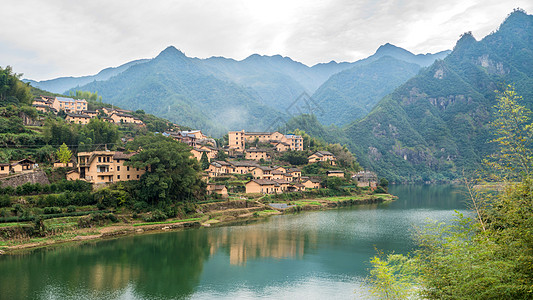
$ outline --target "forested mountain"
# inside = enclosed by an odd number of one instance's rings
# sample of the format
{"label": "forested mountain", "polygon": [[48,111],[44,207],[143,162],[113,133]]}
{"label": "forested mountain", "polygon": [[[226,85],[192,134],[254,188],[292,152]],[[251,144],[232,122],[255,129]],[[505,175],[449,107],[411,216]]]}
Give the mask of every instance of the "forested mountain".
{"label": "forested mountain", "polygon": [[417,74],[421,67],[420,65],[399,60],[390,56],[385,56],[366,64],[361,64],[333,75],[313,94],[313,98],[323,110],[323,113],[318,115],[320,122],[325,125],[336,124],[334,125],[343,126],[367,115],[379,100],[409,79]]}
{"label": "forested mountain", "polygon": [[190,59],[174,47],[168,47],[155,58],[147,62],[135,65],[106,81],[96,81],[79,88],[86,91],[98,92],[106,102],[115,104],[133,110],[140,109],[175,122],[204,130],[212,135],[221,135],[229,129],[243,128],[249,130],[260,130],[268,127],[275,119],[283,114],[262,104],[256,95],[236,84],[219,79],[203,66]]}
{"label": "forested mountain", "polygon": [[33,86],[53,93],[57,93],[61,94],[68,90],[78,86],[84,85],[94,81],[103,81],[108,79],[126,70],[131,66],[148,61],[148,59],[140,59],[129,62],[117,67],[112,67],[101,70],[98,74],[94,75],[85,76],[77,77],[61,77],[49,80],[37,81],[25,79],[22,81],[29,82]]}
{"label": "forested mountain", "polygon": [[[311,94],[333,75],[347,69],[352,69],[335,77],[319,90],[319,100],[323,102],[324,115],[319,119],[325,123],[343,125],[365,115],[379,98],[388,93],[415,73],[419,67],[446,55],[446,51],[435,54],[415,55],[404,49],[385,43],[370,57],[351,63],[334,61],[309,67],[290,58],[277,55],[272,56],[252,55],[241,61],[219,57],[213,57],[206,59],[190,58],[181,53],[178,65],[173,59],[163,60],[161,55],[151,60],[140,60],[131,62],[116,68],[108,68],[93,76],[65,77],[39,82],[28,80],[33,85],[50,91],[63,93],[75,90],[85,90],[100,93],[105,102],[117,104],[128,109],[142,109],[179,123],[203,129],[210,134],[219,135],[229,129],[266,130],[277,120],[285,119],[289,106],[303,93]],[[149,74],[145,74],[146,81],[140,79],[143,75],[138,73],[150,69]],[[160,70],[153,69],[153,65],[161,65]],[[162,66],[163,61],[169,61],[169,66]],[[416,62],[415,66],[406,62]],[[258,113],[264,110],[264,116]]]}
{"label": "forested mountain", "polygon": [[516,91],[524,97],[524,104],[532,108],[533,101],[533,17],[520,10],[516,10],[505,20],[497,31],[478,41],[469,33],[465,33],[457,43],[452,53],[443,60],[438,61],[382,99],[366,118],[351,124],[345,131],[361,164],[393,180],[416,180],[453,179],[460,175],[465,168],[467,172],[475,168],[480,160],[493,150],[492,144],[486,143],[492,138],[487,129],[492,116],[496,95],[495,90],[504,88],[506,84],[514,84]]}
{"label": "forested mountain", "polygon": [[328,78],[333,74],[349,66],[349,64],[338,64],[334,62],[335,67],[327,68],[311,68],[299,62],[294,61],[290,58],[278,55],[272,56],[265,56],[254,54],[241,61],[219,57],[213,57],[203,60],[196,60],[211,70],[215,76],[229,79],[238,84],[253,89],[260,97],[264,104],[277,109],[285,109],[299,96],[304,92],[311,94]]}

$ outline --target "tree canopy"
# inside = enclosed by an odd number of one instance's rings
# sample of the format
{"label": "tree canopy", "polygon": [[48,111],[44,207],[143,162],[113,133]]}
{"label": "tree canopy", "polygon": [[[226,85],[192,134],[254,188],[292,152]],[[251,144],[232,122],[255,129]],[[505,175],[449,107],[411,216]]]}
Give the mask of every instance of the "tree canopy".
{"label": "tree canopy", "polygon": [[205,195],[205,184],[201,179],[201,169],[197,160],[191,157],[190,148],[185,144],[163,136],[159,134],[136,137],[134,141],[128,143],[127,148],[134,151],[140,150],[137,154],[131,157],[130,166],[138,168],[147,168],[147,172],[140,178],[140,195],[143,200],[153,205],[163,202],[168,204],[172,203],[202,199]]}

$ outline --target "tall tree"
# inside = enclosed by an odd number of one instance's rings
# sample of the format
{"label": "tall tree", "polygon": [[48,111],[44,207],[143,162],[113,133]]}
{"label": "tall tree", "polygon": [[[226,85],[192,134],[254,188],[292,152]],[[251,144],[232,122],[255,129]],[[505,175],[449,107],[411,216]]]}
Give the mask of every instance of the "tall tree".
{"label": "tall tree", "polygon": [[30,105],[32,97],[31,94],[31,90],[28,84],[23,83],[20,78],[23,74],[17,74],[12,72],[12,68],[8,66],[4,69],[0,67],[0,100],[1,106],[5,106],[6,103],[11,103],[16,105],[23,104]]}
{"label": "tall tree", "polygon": [[64,142],[59,148],[56,153],[58,158],[61,163],[66,164],[71,161],[72,153]]}
{"label": "tall tree", "polygon": [[138,168],[147,168],[147,172],[140,179],[141,189],[140,195],[147,202],[153,205],[159,203],[173,203],[185,201],[193,201],[201,199],[205,196],[205,184],[201,179],[201,169],[197,160],[191,157],[190,148],[185,144],[163,136],[161,134],[136,137],[133,142],[128,143],[127,148],[133,150],[140,152],[132,157],[128,165]]}
{"label": "tall tree", "polygon": [[202,169],[205,170],[208,168],[209,168],[210,162],[209,164],[209,160],[205,152],[203,152],[201,157],[200,164]]}

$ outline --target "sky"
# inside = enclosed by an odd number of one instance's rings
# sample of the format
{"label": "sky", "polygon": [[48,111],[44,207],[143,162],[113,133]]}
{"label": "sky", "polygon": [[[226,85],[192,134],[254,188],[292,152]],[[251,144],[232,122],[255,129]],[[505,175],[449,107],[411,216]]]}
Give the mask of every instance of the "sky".
{"label": "sky", "polygon": [[12,66],[15,72],[24,74],[23,78],[42,80],[65,76],[92,75],[107,67],[115,67],[135,59],[152,58],[171,44],[190,57],[206,58],[213,56],[221,56],[241,60],[253,54],[286,56],[310,66],[331,60],[352,62],[372,55],[381,44],[390,43],[416,53],[432,53],[453,48],[462,33],[471,31],[478,40],[495,30],[513,9],[519,7],[533,14],[533,0],[333,0],[211,0],[149,0],[2,0],[2,17],[0,21],[0,67]]}

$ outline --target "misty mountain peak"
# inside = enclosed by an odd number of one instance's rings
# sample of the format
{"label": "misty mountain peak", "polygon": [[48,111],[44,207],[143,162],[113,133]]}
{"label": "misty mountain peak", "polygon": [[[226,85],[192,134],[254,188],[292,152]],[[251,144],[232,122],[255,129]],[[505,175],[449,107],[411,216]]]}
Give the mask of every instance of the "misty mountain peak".
{"label": "misty mountain peak", "polygon": [[179,57],[181,58],[186,57],[185,54],[173,46],[169,46],[161,52],[156,58],[164,58]]}
{"label": "misty mountain peak", "polygon": [[412,54],[412,53],[402,48],[396,46],[389,43],[387,43],[385,44],[380,46],[377,50],[375,54],[376,55],[388,55],[393,53]]}

